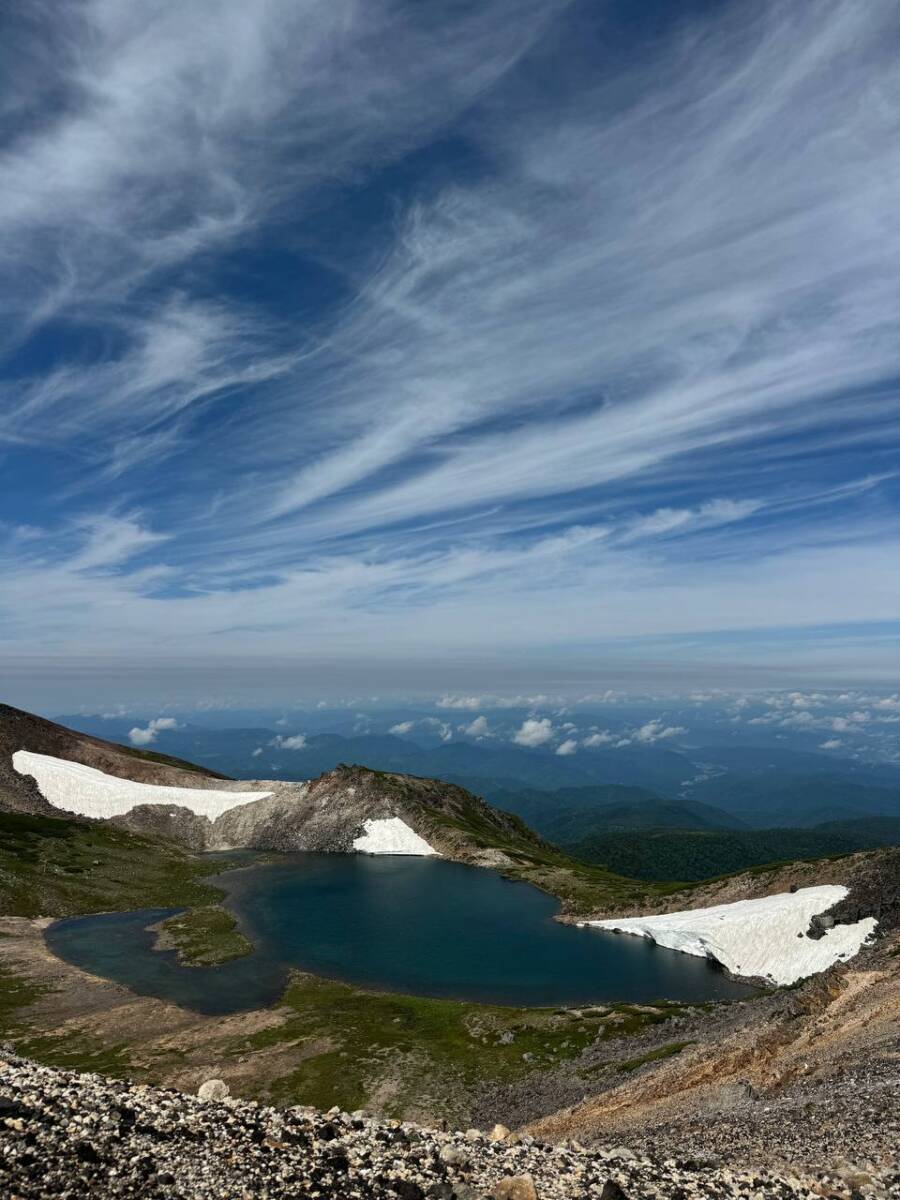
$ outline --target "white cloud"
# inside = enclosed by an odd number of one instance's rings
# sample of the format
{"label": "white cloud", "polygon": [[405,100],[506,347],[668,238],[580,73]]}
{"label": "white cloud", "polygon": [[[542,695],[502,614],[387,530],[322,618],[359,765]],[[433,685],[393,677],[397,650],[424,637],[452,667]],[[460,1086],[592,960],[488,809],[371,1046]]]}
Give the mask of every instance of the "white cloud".
{"label": "white cloud", "polygon": [[453,734],[451,726],[447,723],[441,720],[431,717],[427,717],[422,719],[422,723],[434,728],[438,733],[442,740],[446,742],[452,739]]}
{"label": "white cloud", "polygon": [[609,730],[601,730],[591,734],[583,740],[582,745],[589,748],[597,747],[611,744],[616,740],[615,736]]}
{"label": "white cloud", "polygon": [[167,540],[167,535],[153,532],[141,527],[137,518],[108,515],[96,515],[83,520],[80,525],[84,538],[82,546],[70,561],[71,569],[83,571],[113,567],[133,557],[140,552]]}
{"label": "white cloud", "polygon": [[263,747],[256,747],[252,752],[251,757],[260,757],[263,753]]}
{"label": "white cloud", "polygon": [[483,737],[489,735],[489,725],[485,716],[481,715],[473,720],[470,724],[464,726],[460,726],[460,730],[469,736],[474,737]]}
{"label": "white cloud", "polygon": [[275,748],[287,750],[293,750],[297,751],[305,748],[307,744],[307,737],[303,734],[297,734],[288,736],[279,735],[270,741],[269,745]]}
{"label": "white cloud", "polygon": [[663,740],[674,738],[682,735],[687,732],[685,727],[671,725],[667,726],[659,719],[653,719],[632,732],[631,736],[634,740],[650,744]]}
{"label": "white cloud", "polygon": [[762,502],[754,499],[735,500],[723,498],[706,502],[695,509],[684,509],[662,508],[645,516],[636,518],[627,524],[621,535],[623,542],[640,538],[660,536],[676,532],[687,532],[735,522],[745,519],[763,507]]}
{"label": "white cloud", "polygon": [[178,729],[178,724],[174,718],[155,718],[150,721],[146,727],[133,727],[129,732],[129,739],[134,746],[146,746],[155,742],[160,731]]}
{"label": "white cloud", "polygon": [[521,726],[513,736],[513,740],[516,744],[527,747],[536,747],[544,745],[554,737],[554,730],[550,718],[529,718],[524,720]]}
{"label": "white cloud", "polygon": [[843,744],[840,738],[832,738],[820,743],[819,748],[826,750],[834,750],[840,748]]}
{"label": "white cloud", "polygon": [[801,729],[815,727],[818,723],[817,718],[810,712],[804,709],[799,709],[801,710],[792,712],[782,718],[779,723],[782,727],[789,728],[797,728]]}
{"label": "white cloud", "polygon": [[396,735],[405,735],[410,733],[414,727],[415,723],[412,719],[394,724],[389,730],[389,733]]}
{"label": "white cloud", "polygon": [[563,741],[556,750],[557,756],[569,756],[574,755],[577,751],[578,744],[575,739],[570,738]]}
{"label": "white cloud", "polygon": [[441,708],[450,709],[475,710],[483,706],[483,698],[479,696],[455,696],[447,695],[440,698],[437,702],[437,706]]}

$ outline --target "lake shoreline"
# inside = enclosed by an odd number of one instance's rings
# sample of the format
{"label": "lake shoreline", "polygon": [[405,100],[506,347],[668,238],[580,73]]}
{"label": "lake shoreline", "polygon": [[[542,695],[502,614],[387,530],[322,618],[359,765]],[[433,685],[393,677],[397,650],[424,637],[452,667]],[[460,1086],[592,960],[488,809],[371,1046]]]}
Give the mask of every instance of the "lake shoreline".
{"label": "lake shoreline", "polygon": [[199,938],[203,965],[180,969],[185,947],[167,936],[160,947],[157,930],[192,918],[169,910],[153,909],[62,920],[47,930],[46,937],[52,951],[70,962],[146,994],[212,1014],[251,1009],[270,1003],[292,970],[376,992],[521,1008],[666,1001],[692,1003],[742,997],[754,989],[744,981],[730,979],[710,963],[635,940],[555,921],[559,902],[528,885],[444,860],[323,854],[305,852],[215,876],[211,882],[225,893],[219,905],[198,912],[203,935],[204,913],[220,932],[219,945],[210,948]]}
{"label": "lake shoreline", "polygon": [[[22,1053],[53,1066],[108,1074],[193,1092],[210,1074],[227,1078],[235,1094],[285,1103],[324,1103],[330,1096],[387,1114],[470,1121],[482,1095],[561,1068],[599,1043],[621,1046],[621,1060],[630,1062],[640,1047],[686,1015],[699,1022],[745,1008],[754,999],[699,1005],[600,1005],[591,1010],[556,1008],[521,1009],[368,990],[294,971],[279,999],[265,1008],[209,1016],[131,990],[55,957],[43,939],[49,919],[0,917],[0,970],[6,994],[14,997],[2,1018],[2,1034]],[[432,1093],[421,1096],[423,1072],[436,1083]],[[384,1055],[385,1039],[398,1050]]]}

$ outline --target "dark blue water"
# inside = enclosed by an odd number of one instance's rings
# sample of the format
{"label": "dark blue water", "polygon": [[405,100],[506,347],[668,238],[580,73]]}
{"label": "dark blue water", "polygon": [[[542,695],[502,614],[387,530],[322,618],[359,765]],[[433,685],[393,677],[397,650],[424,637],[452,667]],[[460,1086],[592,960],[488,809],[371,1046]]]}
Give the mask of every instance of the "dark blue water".
{"label": "dark blue water", "polygon": [[45,932],[48,945],[56,955],[90,972],[209,1015],[241,1011],[274,1003],[281,995],[292,967],[374,989],[522,1006],[572,1005],[606,1001],[707,1000],[746,996],[752,989],[733,981],[704,960],[661,949],[642,939],[568,926],[553,921],[557,901],[530,886],[505,880],[493,872],[440,860],[342,855],[299,854],[223,874],[215,881],[228,892],[226,903],[255,947],[254,954],[214,968],[179,967],[174,951],[155,951],[148,926],[179,910],[161,909],[69,919],[55,923]]}

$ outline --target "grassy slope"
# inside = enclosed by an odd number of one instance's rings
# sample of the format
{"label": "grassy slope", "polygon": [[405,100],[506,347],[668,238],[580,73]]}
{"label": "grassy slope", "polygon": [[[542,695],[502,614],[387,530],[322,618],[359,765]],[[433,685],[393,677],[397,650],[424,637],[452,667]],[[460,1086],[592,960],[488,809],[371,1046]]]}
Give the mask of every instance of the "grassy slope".
{"label": "grassy slope", "polygon": [[577,861],[561,850],[536,838],[520,818],[507,813],[509,828],[501,831],[474,803],[455,816],[430,808],[428,814],[435,823],[464,833],[478,848],[499,850],[509,858],[513,865],[502,869],[503,874],[532,884],[558,897],[565,913],[589,912],[611,902],[639,901],[653,894],[664,894],[670,889],[665,886],[626,878],[600,865]]}
{"label": "grassy slope", "polygon": [[284,1025],[235,1041],[232,1052],[241,1053],[295,1040],[318,1045],[319,1052],[300,1059],[295,1069],[272,1085],[271,1097],[280,1103],[308,1103],[326,1107],[336,1103],[349,1110],[370,1105],[373,1094],[386,1095],[385,1112],[398,1117],[418,1105],[452,1119],[465,1117],[465,1104],[476,1086],[507,1081],[575,1057],[596,1040],[624,1039],[686,1011],[676,1004],[599,1006],[587,1010],[521,1009],[401,995],[370,993],[341,983],[303,975],[289,987],[284,1000],[293,1013]]}
{"label": "grassy slope", "polygon": [[[237,1094],[281,1104],[313,1104],[326,1110],[334,1104],[351,1111],[360,1107],[398,1118],[469,1124],[478,1088],[507,1083],[574,1058],[596,1041],[622,1043],[611,1069],[632,1070],[638,1066],[630,1039],[689,1010],[674,1003],[597,1006],[582,1010],[522,1009],[366,991],[338,982],[301,974],[294,977],[279,1008],[281,1022],[247,1034],[235,1034],[233,1022],[212,1042],[188,1036],[179,1043],[158,1027],[141,1032],[132,1020],[117,1041],[78,1032],[74,1021],[63,1030],[40,1027],[26,1008],[43,990],[9,976],[0,989],[0,1036],[12,1039],[20,1052],[50,1065],[166,1084],[201,1063],[215,1063],[201,1074],[227,1072],[228,1064],[241,1063]],[[652,1061],[652,1052],[639,1061]]]}
{"label": "grassy slope", "polygon": [[214,903],[221,893],[202,882],[203,877],[223,869],[222,862],[199,857],[173,843],[138,835],[104,824],[15,813],[0,813],[0,913],[16,916],[61,916],[148,907],[183,906]]}

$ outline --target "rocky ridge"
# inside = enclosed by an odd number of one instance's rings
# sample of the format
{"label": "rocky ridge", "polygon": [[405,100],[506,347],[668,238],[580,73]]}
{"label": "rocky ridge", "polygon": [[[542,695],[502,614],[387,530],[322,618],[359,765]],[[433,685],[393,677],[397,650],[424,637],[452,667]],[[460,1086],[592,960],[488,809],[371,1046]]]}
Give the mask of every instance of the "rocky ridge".
{"label": "rocky ridge", "polygon": [[371,1200],[629,1200],[652,1196],[681,1200],[750,1197],[771,1200],[869,1194],[888,1197],[900,1194],[900,1177],[896,1173],[862,1183],[862,1191],[837,1175],[818,1178],[776,1174],[767,1170],[732,1170],[713,1156],[700,1154],[666,1157],[618,1146],[589,1150],[577,1143],[555,1146],[496,1127],[489,1135],[475,1130],[449,1133],[397,1121],[379,1122],[362,1113],[322,1112],[303,1107],[280,1110],[228,1098],[226,1085],[208,1080],[197,1097],[44,1067],[6,1051],[0,1061],[0,1180],[5,1195],[21,1200],[89,1196],[96,1200],[137,1197],[173,1200],[288,1200],[312,1197]]}
{"label": "rocky ridge", "polygon": [[162,786],[237,792],[268,792],[266,796],[233,807],[213,821],[175,803],[140,804],[110,821],[131,831],[175,840],[194,850],[256,849],[260,850],[349,852],[367,821],[399,817],[440,854],[458,861],[501,868],[511,863],[504,847],[539,853],[549,848],[518,818],[495,809],[461,787],[439,781],[377,771],[355,765],[342,765],[310,782],[230,780],[187,763],[103,741],[6,705],[0,705],[0,810],[60,816],[72,815],[48,802],[31,776],[16,771],[11,760],[19,749],[88,766],[114,777]]}

